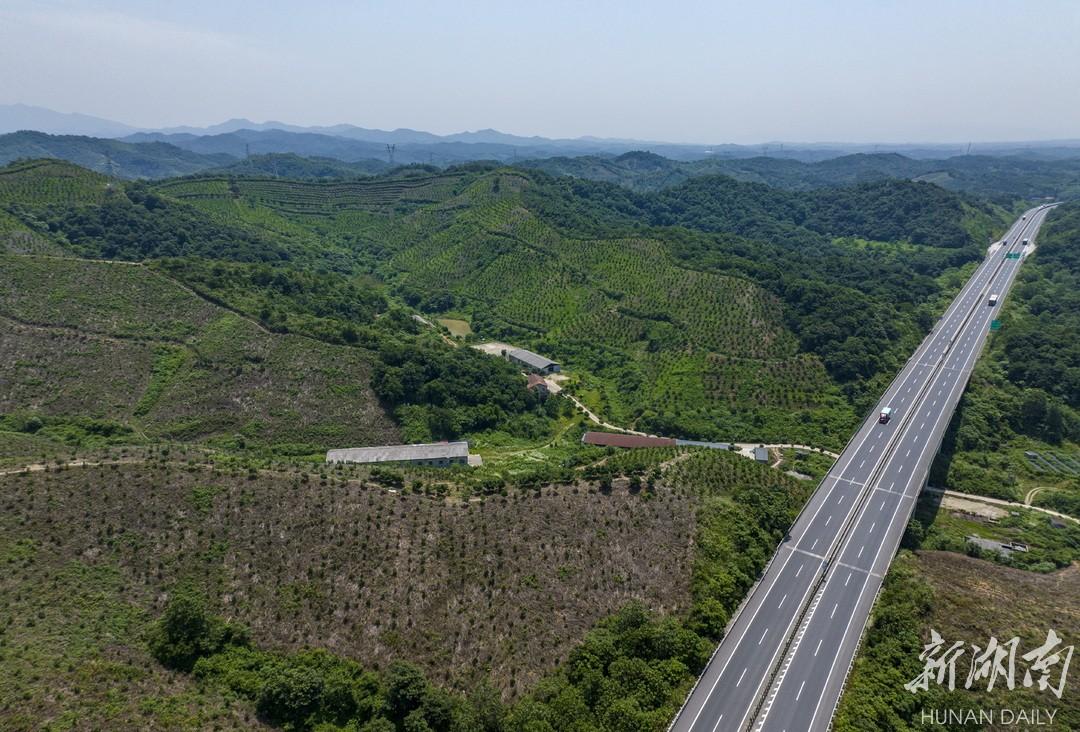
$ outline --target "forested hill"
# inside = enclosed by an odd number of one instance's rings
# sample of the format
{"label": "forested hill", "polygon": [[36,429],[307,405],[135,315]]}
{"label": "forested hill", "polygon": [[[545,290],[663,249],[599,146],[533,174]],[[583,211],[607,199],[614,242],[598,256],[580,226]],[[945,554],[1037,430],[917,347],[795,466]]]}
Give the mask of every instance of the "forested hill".
{"label": "forested hill", "polygon": [[888,180],[848,187],[794,192],[720,176],[703,176],[655,193],[639,194],[616,186],[563,177],[530,191],[530,200],[544,211],[565,221],[570,228],[598,230],[634,226],[679,226],[702,231],[735,233],[742,236],[797,245],[820,245],[830,237],[853,236],[882,241],[904,241],[936,247],[960,248],[973,243],[972,232],[965,228],[972,210],[990,211],[984,205],[961,198],[935,185],[901,180]]}
{"label": "forested hill", "polygon": [[136,144],[109,139],[67,135],[53,135],[32,131],[21,131],[0,136],[0,166],[20,159],[55,158],[71,162],[88,169],[122,178],[160,178],[190,174],[228,164],[236,160],[232,156],[218,154],[206,155],[186,150],[164,142]]}
{"label": "forested hill", "polygon": [[808,162],[782,157],[719,158],[692,161],[677,161],[646,152],[632,152],[617,156],[555,157],[521,162],[521,167],[540,170],[556,176],[569,176],[619,184],[639,191],[653,191],[676,185],[694,177],[722,174],[747,182],[755,182],[791,190],[809,190],[814,188],[844,186],[896,178],[931,182],[953,191],[968,192],[1001,200],[1042,197],[1071,198],[1080,195],[1080,158],[1049,160],[1021,157],[970,155],[938,160],[916,159],[893,153],[844,155],[817,162]]}

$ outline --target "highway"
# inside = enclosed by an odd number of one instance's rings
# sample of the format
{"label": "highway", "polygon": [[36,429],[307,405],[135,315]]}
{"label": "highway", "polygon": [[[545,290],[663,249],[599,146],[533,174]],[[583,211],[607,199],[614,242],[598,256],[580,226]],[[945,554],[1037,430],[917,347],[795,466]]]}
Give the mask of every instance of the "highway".
{"label": "highway", "polygon": [[[891,384],[797,517],[788,534],[743,605],[671,727],[672,732],[718,732],[722,730],[827,730],[881,581],[897,549],[918,494],[994,318],[1023,259],[1005,259],[1006,251],[1020,251],[1022,239],[1033,239],[1050,208],[1038,206],[1012,225],[1003,239],[1007,244],[990,252]],[[886,405],[894,410],[888,424],[878,424],[878,414]],[[999,306],[987,305],[990,292],[999,295]]]}

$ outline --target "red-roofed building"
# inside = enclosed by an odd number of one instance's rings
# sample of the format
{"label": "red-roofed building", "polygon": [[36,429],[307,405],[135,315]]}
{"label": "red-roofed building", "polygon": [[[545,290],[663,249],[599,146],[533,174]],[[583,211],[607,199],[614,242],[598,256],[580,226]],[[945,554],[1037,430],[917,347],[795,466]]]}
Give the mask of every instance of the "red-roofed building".
{"label": "red-roofed building", "polygon": [[549,389],[544,377],[534,373],[527,374],[527,390],[534,391],[542,397],[547,397],[549,393]]}

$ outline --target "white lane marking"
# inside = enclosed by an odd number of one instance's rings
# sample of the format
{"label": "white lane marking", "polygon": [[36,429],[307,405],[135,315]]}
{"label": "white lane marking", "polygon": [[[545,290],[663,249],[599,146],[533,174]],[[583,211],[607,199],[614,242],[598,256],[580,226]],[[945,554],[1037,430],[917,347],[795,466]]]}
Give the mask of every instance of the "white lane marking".
{"label": "white lane marking", "polygon": [[925,425],[925,421],[920,424],[919,429],[920,430],[924,429]]}
{"label": "white lane marking", "polygon": [[744,677],[748,667],[743,669],[736,684],[737,688],[741,683]]}
{"label": "white lane marking", "polygon": [[[695,726],[705,708],[705,704],[712,695],[720,681],[723,678],[727,668],[746,635],[747,631],[756,618],[764,603],[769,593],[775,588],[777,579],[782,573],[786,567],[788,562],[795,552],[789,552],[783,563],[772,578],[771,582],[763,595],[762,600],[753,611],[742,630],[737,641],[735,641],[735,650],[728,654],[708,691],[704,696],[704,701],[698,708],[691,721],[691,727]],[[867,431],[866,435],[861,439],[849,458],[845,467],[840,470],[841,476],[844,470],[850,467],[852,460],[872,433],[872,429]],[[829,498],[827,493],[810,518],[811,525]],[[829,489],[830,492],[836,488],[841,479],[834,478],[833,486]],[[838,495],[838,504],[843,502],[844,495]],[[863,484],[852,481],[846,481],[862,487]],[[740,720],[739,725],[740,727],[746,715]],[[763,681],[758,683],[758,690],[763,682]],[[807,587],[807,592],[813,587]],[[777,653],[773,653],[774,660]],[[816,548],[817,539],[814,545]],[[786,633],[787,629],[782,632]],[[899,385],[895,388],[899,389]],[[805,600],[805,592],[803,598]]]}
{"label": "white lane marking", "polygon": [[909,448],[906,453],[905,456],[905,457],[909,457],[911,454],[911,449]]}
{"label": "white lane marking", "polygon": [[779,609],[782,607],[788,596],[789,595],[785,593],[785,594],[781,600],[777,607]]}
{"label": "white lane marking", "polygon": [[831,521],[832,515],[829,515],[826,519],[825,526],[827,527],[830,521]]}
{"label": "white lane marking", "polygon": [[[825,700],[826,692],[825,688],[820,695],[813,714],[810,721],[809,728],[812,728],[817,717]],[[827,674],[827,678],[832,676],[837,663],[840,660],[841,654],[836,654],[833,659],[832,663]],[[885,541],[878,546],[872,565],[876,563],[885,545]],[[909,477],[905,483],[904,492],[906,494],[908,488],[912,483],[915,477],[914,474]],[[971,359],[973,352],[969,352],[965,358],[962,370],[966,369]],[[853,613],[849,619],[847,628],[845,630],[845,637],[850,629],[856,613]],[[904,502],[900,501],[894,511],[894,520]],[[943,411],[935,421],[934,426],[935,430],[944,414]],[[950,388],[950,399],[955,389],[959,382],[955,382]],[[860,593],[860,598],[866,589],[866,583],[865,581]],[[899,472],[903,471],[902,465]]]}
{"label": "white lane marking", "polygon": [[874,529],[876,526],[876,521],[872,523],[868,533],[873,533]]}
{"label": "white lane marking", "polygon": [[[711,696],[712,690],[716,689],[716,686],[720,679],[724,671],[723,667],[717,677],[712,686],[712,688],[709,693]],[[931,364],[918,364],[918,368],[915,369],[915,373],[923,373],[924,369],[929,367]],[[820,707],[824,697],[823,693],[822,696],[819,700],[818,704],[815,709],[814,716],[811,721],[813,724],[813,720],[817,715],[820,710]],[[700,715],[703,710],[703,706],[695,716],[691,724],[695,724]],[[969,357],[965,359],[965,369],[967,364],[970,360],[970,353]],[[951,308],[957,308],[957,304],[955,300]],[[842,502],[843,496],[838,496],[838,502]],[[970,302],[971,298],[969,293],[969,295],[966,299],[966,301]],[[959,318],[960,314],[958,311],[954,317]],[[878,551],[879,556],[881,551],[882,546],[879,546]],[[836,661],[838,659],[834,659],[832,666],[835,667]],[[950,396],[955,389],[955,385],[950,392]],[[851,619],[848,624],[849,628],[851,621],[854,617],[854,613]],[[831,676],[833,668],[830,668],[829,675]],[[988,267],[988,263],[984,263],[983,267]],[[903,472],[903,466],[900,466],[900,471]],[[724,665],[725,667],[729,664],[726,661]],[[835,614],[836,607],[834,607],[833,614]],[[754,615],[756,616],[757,612],[755,611]],[[745,635],[745,629],[742,634]],[[910,478],[908,483],[910,486]],[[729,655],[728,661],[730,661],[730,657]],[[938,420],[940,421],[940,414]],[[911,387],[907,390],[910,391]],[[821,506],[817,509],[820,510]],[[741,643],[741,637],[739,641]],[[743,723],[740,721],[740,725]],[[745,720],[745,715],[743,719]]]}
{"label": "white lane marking", "polygon": [[850,571],[849,574],[846,579],[844,585],[846,587],[850,581],[852,574]]}
{"label": "white lane marking", "polygon": [[805,565],[805,563],[802,565],[800,565],[799,570],[798,568],[796,575],[796,579],[800,575],[802,570]]}
{"label": "white lane marking", "polygon": [[860,462],[859,467],[859,469],[863,468],[865,464],[865,459],[864,459]]}
{"label": "white lane marking", "polygon": [[819,539],[815,539],[812,545],[811,550],[812,551],[817,545],[819,541]]}
{"label": "white lane marking", "polygon": [[829,617],[830,617],[831,620],[833,618],[838,607],[838,603],[835,603]]}
{"label": "white lane marking", "polygon": [[795,698],[795,702],[796,701],[800,700],[801,694],[805,684],[805,679],[800,685],[800,686]]}
{"label": "white lane marking", "polygon": [[884,510],[885,504],[885,500],[882,500],[881,507],[880,505],[879,510]]}
{"label": "white lane marking", "polygon": [[818,643],[813,654],[816,657],[820,648],[822,644],[823,639],[819,639]]}
{"label": "white lane marking", "polygon": [[765,638],[768,632],[768,628],[766,628],[761,637],[758,644],[760,646]]}
{"label": "white lane marking", "polygon": [[865,544],[861,546],[857,556],[857,558],[861,558],[862,555],[865,548]]}

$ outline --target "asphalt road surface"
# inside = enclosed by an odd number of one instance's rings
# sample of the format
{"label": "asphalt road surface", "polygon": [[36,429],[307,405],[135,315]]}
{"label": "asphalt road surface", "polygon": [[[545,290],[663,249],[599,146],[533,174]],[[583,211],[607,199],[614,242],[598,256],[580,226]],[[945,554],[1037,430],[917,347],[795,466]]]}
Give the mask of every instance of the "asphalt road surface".
{"label": "asphalt road surface", "polygon": [[[1032,209],[1011,227],[1001,246],[986,257],[932,331],[901,370],[800,513],[671,726],[673,732],[713,732],[750,729],[787,731],[827,729],[882,579],[897,549],[929,468],[997,312],[1022,260],[1005,258],[1005,253],[1022,251],[1022,239],[1033,239],[1049,208]],[[894,410],[888,424],[879,424],[878,414],[887,405]],[[990,293],[999,295],[998,306],[987,305]]]}

